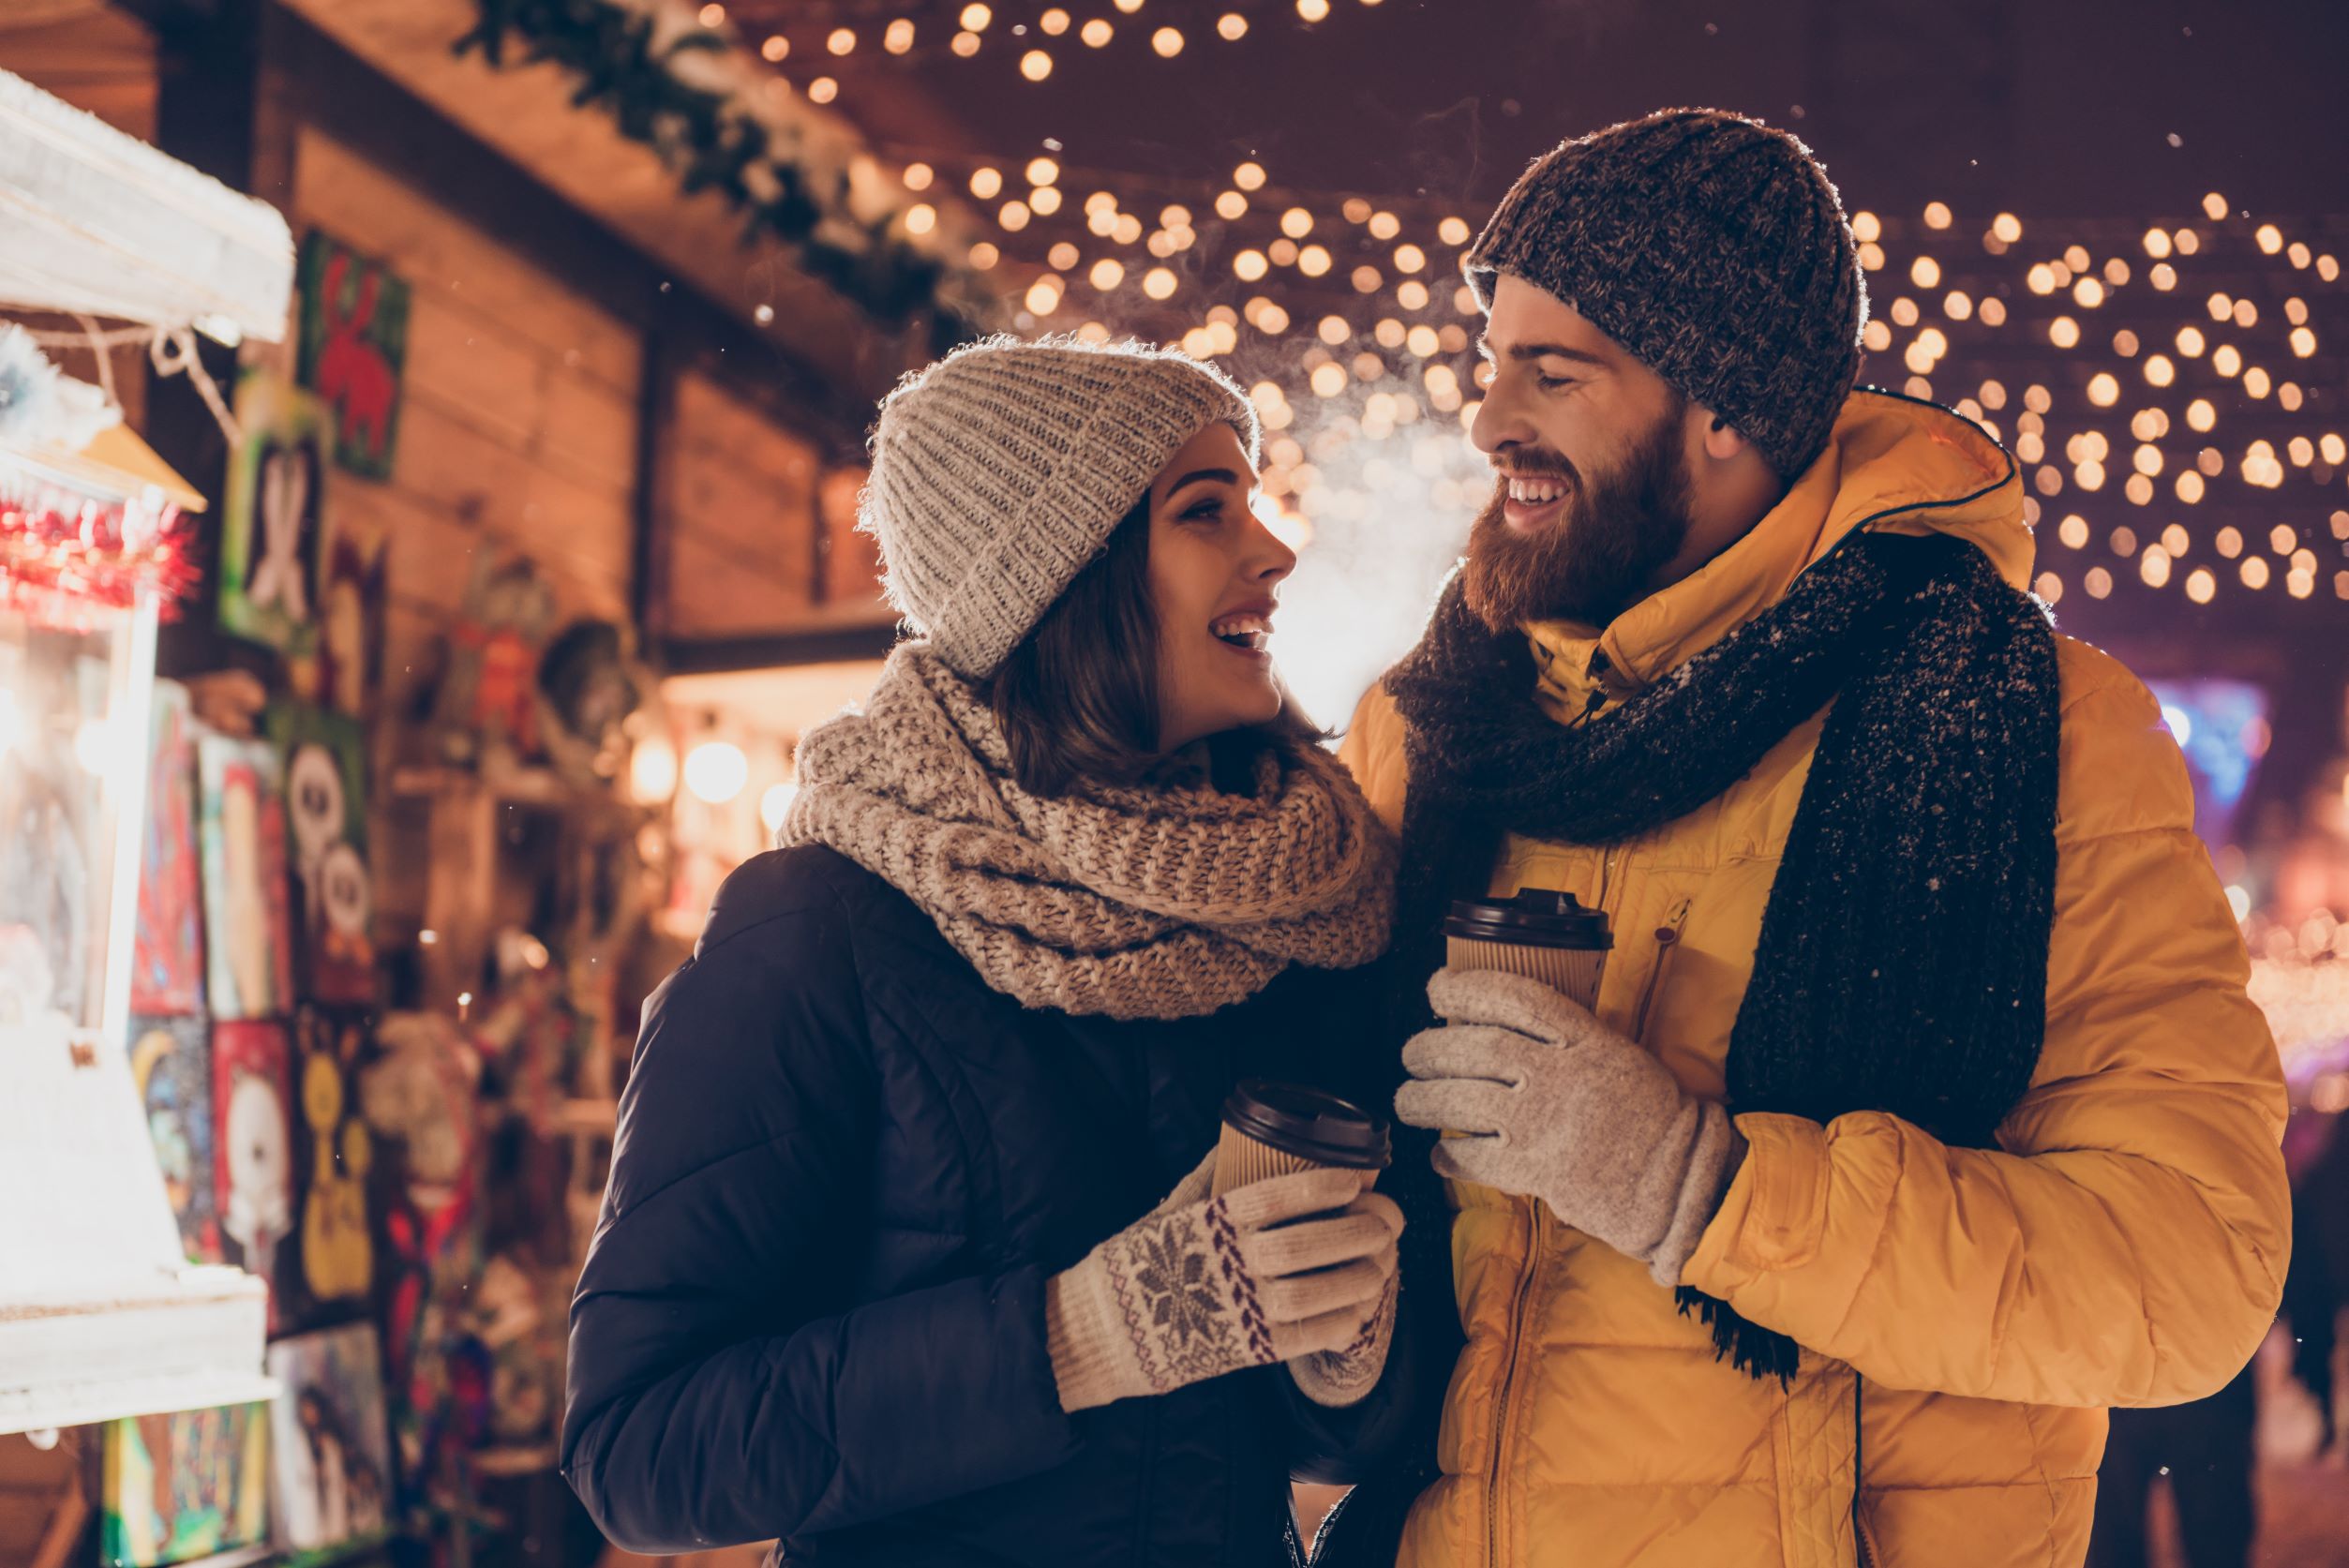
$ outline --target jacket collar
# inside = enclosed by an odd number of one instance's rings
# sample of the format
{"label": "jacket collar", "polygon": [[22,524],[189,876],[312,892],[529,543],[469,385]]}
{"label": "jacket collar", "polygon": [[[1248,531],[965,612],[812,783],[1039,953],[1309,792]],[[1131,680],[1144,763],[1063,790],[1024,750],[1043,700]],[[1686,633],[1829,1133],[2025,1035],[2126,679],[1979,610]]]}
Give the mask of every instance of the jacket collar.
{"label": "jacket collar", "polygon": [[1570,620],[1535,621],[1525,627],[1541,677],[1537,697],[1553,717],[1569,722],[1603,700],[1619,699],[1659,679],[1781,600],[1800,575],[1852,533],[1864,530],[1953,535],[1982,548],[2007,581],[2020,590],[2029,581],[2033,547],[2018,466],[2009,453],[1981,426],[1945,408],[1873,389],[1859,389],[1848,397],[1824,449],[1778,503],[1748,532],[1690,576],[1637,603],[1603,629]]}

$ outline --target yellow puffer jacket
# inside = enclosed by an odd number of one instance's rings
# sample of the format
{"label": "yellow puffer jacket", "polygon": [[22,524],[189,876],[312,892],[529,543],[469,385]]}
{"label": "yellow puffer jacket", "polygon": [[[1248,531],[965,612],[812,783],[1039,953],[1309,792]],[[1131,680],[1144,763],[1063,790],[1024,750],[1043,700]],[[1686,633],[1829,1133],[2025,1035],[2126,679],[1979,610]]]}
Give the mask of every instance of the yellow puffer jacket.
{"label": "yellow puffer jacket", "polygon": [[[2246,955],[2206,852],[2192,833],[2189,781],[2154,701],[2119,664],[2087,645],[2062,638],[2058,869],[2043,1057],[1994,1151],[1950,1148],[1888,1114],[1738,1117],[1751,1150],[1683,1277],[1806,1348],[1790,1390],[1715,1363],[1710,1337],[1639,1265],[1566,1227],[1536,1203],[1459,1184],[1453,1257],[1466,1346],[1446,1396],[1439,1441],[1443,1475],[1412,1512],[1403,1568],[1593,1568],[1621,1563],[1815,1568],[2079,1564],[2085,1555],[2107,1406],[2175,1403],[2212,1394],[2245,1363],[2273,1318],[2288,1255],[2288,1197],[2278,1144],[2286,1104],[2271,1037],[2245,993]],[[2014,464],[1983,432],[1944,410],[1858,392],[1821,457],[1752,533],[1691,577],[1633,607],[1598,635],[1564,623],[1531,626],[1545,708],[1561,719],[1655,679],[1781,597],[1794,577],[1853,528],[1944,531],[1975,543],[2019,586],[2032,556]],[[1510,840],[1491,888],[1561,888],[1604,909],[1616,935],[1596,1010],[1607,1023],[1646,1043],[1692,1093],[1715,1098],[1771,887],[1819,731],[1815,717],[1719,799],[1611,850]],[[1380,814],[1399,823],[1405,780],[1400,718],[1383,691],[1359,709],[1343,752]]]}

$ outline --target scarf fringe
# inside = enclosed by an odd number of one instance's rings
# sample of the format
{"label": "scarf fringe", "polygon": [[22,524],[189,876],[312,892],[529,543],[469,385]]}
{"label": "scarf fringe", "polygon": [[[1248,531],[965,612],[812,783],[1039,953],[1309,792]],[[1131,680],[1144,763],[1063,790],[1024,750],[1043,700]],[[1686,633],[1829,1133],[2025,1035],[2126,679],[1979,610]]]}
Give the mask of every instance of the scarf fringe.
{"label": "scarf fringe", "polygon": [[1677,1309],[1682,1317],[1697,1316],[1713,1335],[1716,1361],[1726,1360],[1756,1380],[1775,1377],[1784,1388],[1789,1386],[1799,1366],[1801,1348],[1791,1337],[1752,1322],[1726,1303],[1685,1285],[1675,1288]]}

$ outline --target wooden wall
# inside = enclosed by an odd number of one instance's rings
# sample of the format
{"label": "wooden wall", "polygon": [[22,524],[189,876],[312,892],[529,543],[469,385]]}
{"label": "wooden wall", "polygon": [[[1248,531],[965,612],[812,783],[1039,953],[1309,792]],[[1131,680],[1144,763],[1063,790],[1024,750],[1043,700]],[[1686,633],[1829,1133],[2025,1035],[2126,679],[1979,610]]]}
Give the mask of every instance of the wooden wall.
{"label": "wooden wall", "polygon": [[661,628],[669,636],[704,637],[767,633],[803,623],[820,598],[817,500],[821,462],[817,448],[710,376],[690,368],[678,376],[665,456]]}
{"label": "wooden wall", "polygon": [[306,126],[296,135],[291,222],[298,238],[314,227],[389,262],[413,291],[393,474],[379,484],[338,470],[331,478],[330,505],[381,525],[389,540],[386,702],[401,703],[438,668],[438,648],[460,604],[477,551],[507,545],[532,556],[554,587],[565,617],[591,614],[625,620],[630,613],[642,340],[628,325],[332,138]]}

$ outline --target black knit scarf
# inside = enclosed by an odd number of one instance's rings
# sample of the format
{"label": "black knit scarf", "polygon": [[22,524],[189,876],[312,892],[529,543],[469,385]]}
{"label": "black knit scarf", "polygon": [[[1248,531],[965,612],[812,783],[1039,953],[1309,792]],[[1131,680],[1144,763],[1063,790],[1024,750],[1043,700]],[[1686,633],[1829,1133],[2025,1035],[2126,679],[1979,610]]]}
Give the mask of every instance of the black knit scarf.
{"label": "black knit scarf", "polygon": [[[1386,680],[1405,721],[1408,776],[1395,969],[1400,993],[1441,963],[1440,921],[1450,899],[1482,892],[1503,833],[1583,844],[1617,844],[1677,819],[1724,792],[1786,735],[1832,702],[1767,906],[1726,1066],[1729,1110],[1790,1113],[1822,1123],[1863,1109],[1892,1113],[1953,1145],[1983,1148],[2027,1086],[2041,1050],[2056,861],[2058,698],[2055,641],[2043,608],[2002,581],[1983,554],[1958,540],[1858,532],[1799,578],[1783,601],[1619,706],[1562,724],[1535,705],[1536,674],[1524,635],[1493,635],[1467,610],[1459,580],[1447,587],[1425,638]],[[1755,1376],[1792,1377],[1800,1351],[1791,1340],[1683,1286],[1680,1309],[1703,1315],[1720,1352]]]}

